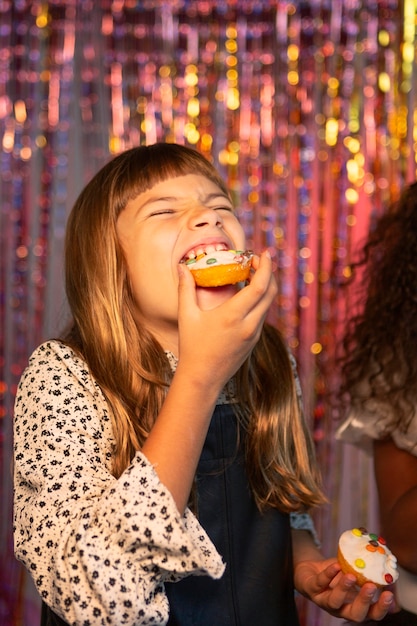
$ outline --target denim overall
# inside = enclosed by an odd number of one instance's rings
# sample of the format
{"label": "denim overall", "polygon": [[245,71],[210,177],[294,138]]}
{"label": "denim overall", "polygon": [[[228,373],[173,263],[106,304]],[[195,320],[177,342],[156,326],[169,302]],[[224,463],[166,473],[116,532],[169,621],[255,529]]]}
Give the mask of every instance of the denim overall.
{"label": "denim overall", "polygon": [[237,421],[231,405],[225,404],[217,406],[213,415],[198,467],[196,481],[198,518],[226,563],[226,569],[220,580],[214,580],[207,576],[190,576],[178,582],[165,585],[170,605],[170,616],[168,626],[294,626],[299,625],[294,598],[292,555],[289,516],[270,507],[261,515],[249,490],[244,461],[244,443],[242,434],[239,449],[237,445]]}

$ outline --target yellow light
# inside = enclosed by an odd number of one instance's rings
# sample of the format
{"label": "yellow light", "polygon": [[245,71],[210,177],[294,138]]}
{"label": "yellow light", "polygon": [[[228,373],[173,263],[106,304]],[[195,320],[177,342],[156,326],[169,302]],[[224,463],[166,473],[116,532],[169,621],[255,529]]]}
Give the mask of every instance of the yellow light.
{"label": "yellow light", "polygon": [[299,73],[293,70],[291,71],[289,71],[287,77],[288,83],[291,85],[297,85],[299,81]]}
{"label": "yellow light", "polygon": [[390,40],[389,33],[385,30],[383,29],[378,32],[378,41],[381,46],[388,46],[390,42]]}
{"label": "yellow light", "polygon": [[235,39],[237,36],[237,31],[236,27],[229,25],[226,30],[226,36],[230,39]]}
{"label": "yellow light", "polygon": [[404,42],[402,50],[402,54],[404,62],[408,63],[412,63],[414,59],[414,47],[413,43],[409,42]]}
{"label": "yellow light", "polygon": [[153,122],[149,119],[143,119],[140,126],[142,131],[145,133],[149,132],[152,128],[153,126]]}
{"label": "yellow light", "polygon": [[348,127],[350,132],[355,133],[359,131],[360,127],[359,120],[357,119],[351,119],[350,121],[349,119]]}
{"label": "yellow light", "polygon": [[109,143],[109,150],[111,154],[117,154],[120,152],[121,148],[121,141],[119,137],[114,136],[110,138]]}
{"label": "yellow light", "polygon": [[228,151],[226,150],[221,150],[219,154],[219,163],[222,165],[227,165],[228,163]]}
{"label": "yellow light", "polygon": [[46,3],[43,3],[42,7],[41,5],[41,10],[39,14],[36,18],[36,26],[39,28],[44,28],[47,26],[49,19],[48,12],[48,8]]}
{"label": "yellow light", "polygon": [[332,90],[337,90],[339,86],[339,82],[337,78],[333,77],[330,77],[328,81],[328,87]]}
{"label": "yellow light", "polygon": [[299,57],[299,50],[298,46],[294,44],[290,44],[288,47],[287,52],[288,59],[291,61],[296,61]]}
{"label": "yellow light", "polygon": [[15,118],[18,123],[23,124],[27,118],[27,114],[25,102],[22,100],[17,100],[14,105]]}
{"label": "yellow light", "polygon": [[403,9],[404,21],[404,30],[403,28],[404,36],[404,40],[410,42],[414,41],[415,33],[415,0],[405,0]]}
{"label": "yellow light", "polygon": [[235,40],[230,39],[226,41],[225,46],[226,49],[228,53],[233,54],[234,54],[237,52],[238,48],[237,43]]}
{"label": "yellow light", "polygon": [[333,118],[329,118],[326,123],[325,135],[325,139],[326,143],[330,146],[334,146],[337,142],[338,132],[338,123],[337,119]]}
{"label": "yellow light", "polygon": [[352,154],[356,154],[360,149],[360,143],[358,139],[349,136],[345,138],[343,143]]}
{"label": "yellow light", "polygon": [[159,70],[159,74],[161,78],[167,78],[171,73],[171,69],[170,67],[166,65],[162,65]]}
{"label": "yellow light", "polygon": [[322,344],[318,342],[314,342],[316,343],[313,343],[310,349],[311,353],[315,355],[317,355],[321,353],[323,348]]}
{"label": "yellow light", "polygon": [[229,88],[227,91],[226,101],[226,105],[229,110],[236,110],[239,108],[240,104],[240,95],[238,89],[234,88]]}
{"label": "yellow light", "polygon": [[191,98],[188,100],[187,107],[187,114],[191,117],[198,117],[198,116],[200,112],[200,103],[198,99],[196,98]]}
{"label": "yellow light", "polygon": [[346,201],[347,199],[348,203],[353,204],[357,203],[358,199],[359,198],[358,193],[355,189],[351,188],[348,188],[345,193]]}
{"label": "yellow light", "polygon": [[387,93],[389,92],[391,87],[391,83],[390,76],[385,72],[381,72],[378,77],[378,84],[379,88],[383,93]]}
{"label": "yellow light", "polygon": [[201,142],[203,149],[208,150],[210,150],[213,142],[213,139],[211,135],[207,133],[204,133],[201,137]]}
{"label": "yellow light", "polygon": [[351,159],[349,159],[346,164],[347,175],[349,180],[349,181],[353,183],[357,181],[358,177],[359,166],[358,165],[355,160]]}
{"label": "yellow light", "polygon": [[363,167],[365,163],[365,158],[363,154],[361,153],[359,153],[354,156],[354,159],[356,163],[357,163],[359,167]]}
{"label": "yellow light", "polygon": [[187,72],[184,79],[187,86],[191,87],[197,85],[198,81],[198,77],[196,73],[193,73],[189,72],[188,74]]}
{"label": "yellow light", "polygon": [[194,144],[195,144],[199,141],[200,135],[200,134],[196,128],[194,127],[195,128],[190,128],[185,134],[186,137],[189,143]]}
{"label": "yellow light", "polygon": [[274,174],[278,176],[282,176],[284,172],[284,167],[282,163],[274,162],[273,166],[273,170]]}

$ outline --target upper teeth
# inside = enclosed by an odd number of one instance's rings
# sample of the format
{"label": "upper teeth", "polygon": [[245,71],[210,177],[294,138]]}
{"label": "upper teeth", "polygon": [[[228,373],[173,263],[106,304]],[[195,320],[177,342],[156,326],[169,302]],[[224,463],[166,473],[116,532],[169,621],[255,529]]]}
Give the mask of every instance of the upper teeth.
{"label": "upper teeth", "polygon": [[205,246],[199,246],[195,248],[190,250],[184,257],[185,260],[193,259],[199,256],[204,254],[208,254],[212,253],[216,251],[226,250],[228,249],[226,245],[220,243],[218,244],[209,244]]}

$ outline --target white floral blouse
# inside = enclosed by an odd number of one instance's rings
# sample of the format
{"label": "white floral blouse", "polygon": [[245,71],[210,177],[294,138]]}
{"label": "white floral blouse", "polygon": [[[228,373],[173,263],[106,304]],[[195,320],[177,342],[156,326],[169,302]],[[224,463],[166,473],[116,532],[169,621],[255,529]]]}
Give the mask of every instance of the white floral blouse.
{"label": "white floral blouse", "polygon": [[[16,399],[14,428],[15,474],[14,533],[16,556],[28,569],[43,600],[68,623],[85,626],[106,625],[129,626],[162,625],[167,622],[169,609],[163,582],[177,580],[190,574],[220,578],[225,566],[211,541],[193,514],[188,510],[181,517],[171,496],[144,455],[139,452],[118,480],[111,475],[111,462],[114,440],[108,406],[103,393],[89,371],[86,363],[61,342],[49,341],[35,350],[21,379]],[[310,515],[291,514],[292,527],[315,531]]]}

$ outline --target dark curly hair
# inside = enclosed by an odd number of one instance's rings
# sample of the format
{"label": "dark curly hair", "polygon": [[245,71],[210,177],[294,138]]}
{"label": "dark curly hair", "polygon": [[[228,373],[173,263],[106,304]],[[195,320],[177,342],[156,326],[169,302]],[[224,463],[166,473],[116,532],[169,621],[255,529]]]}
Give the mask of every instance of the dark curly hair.
{"label": "dark curly hair", "polygon": [[359,306],[348,322],[343,340],[343,354],[341,360],[341,385],[339,389],[343,402],[360,411],[367,413],[389,415],[388,433],[397,428],[405,433],[417,408],[417,182],[408,186],[397,201],[377,220],[369,235],[357,262],[352,264],[352,273],[349,286],[359,277],[359,289],[357,293]]}

